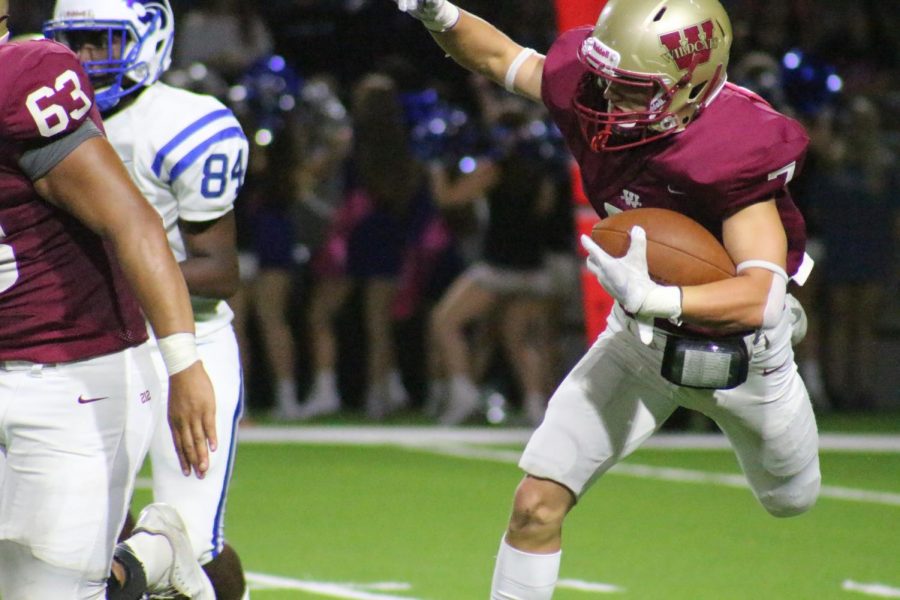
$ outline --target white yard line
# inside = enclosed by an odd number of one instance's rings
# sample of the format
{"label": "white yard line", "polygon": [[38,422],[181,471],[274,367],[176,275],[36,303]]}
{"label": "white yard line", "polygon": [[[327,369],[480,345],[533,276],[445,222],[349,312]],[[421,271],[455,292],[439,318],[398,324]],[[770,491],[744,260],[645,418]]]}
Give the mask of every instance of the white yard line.
{"label": "white yard line", "polygon": [[621,593],[626,592],[624,588],[615,585],[603,583],[589,582],[573,579],[559,579],[557,583],[557,589],[563,589],[563,588],[586,592],[605,593]]}
{"label": "white yard line", "polygon": [[842,582],[842,589],[846,591],[855,592],[865,595],[884,598],[900,598],[900,588],[892,587],[888,585],[880,583],[867,583],[857,582],[848,579]]}
{"label": "white yard line", "polygon": [[[239,440],[243,443],[288,443],[311,444],[394,445],[443,455],[516,464],[520,455],[518,450],[492,449],[478,444],[525,444],[532,430],[509,428],[481,428],[340,426],[322,427],[276,427],[254,426],[241,428]],[[738,488],[748,488],[743,475],[719,473],[627,463],[617,465],[609,473],[640,478],[715,485]],[[894,453],[900,451],[900,435],[826,434],[820,436],[820,448],[825,451]],[[642,447],[649,448],[698,450],[731,448],[722,434],[696,434],[658,433]],[[820,496],[824,498],[896,506],[900,506],[900,494],[889,492],[826,485],[821,487]],[[146,478],[139,478],[136,485],[138,489],[149,489],[150,481]]]}
{"label": "white yard line", "polygon": [[[254,572],[247,572],[246,576],[250,589],[259,591],[266,590],[290,590],[303,591],[327,597],[355,600],[420,600],[412,596],[396,596],[386,595],[378,592],[407,591],[413,588],[409,583],[387,582],[364,584],[308,581]],[[610,584],[572,579],[560,579],[557,584],[557,588],[574,590],[591,593],[624,593],[624,588]]]}
{"label": "white yard line", "polygon": [[[440,442],[478,444],[525,444],[533,430],[527,428],[451,427],[398,426],[392,427],[366,426],[253,426],[242,426],[239,435],[240,442],[259,443],[347,444],[358,445],[429,445]],[[822,433],[820,437],[820,448],[825,451],[888,453],[900,453],[900,434],[850,434]],[[693,434],[662,432],[653,436],[643,447],[659,449],[709,450],[730,449],[728,442],[723,435],[715,433]]]}
{"label": "white yard line", "polygon": [[302,580],[248,571],[245,575],[251,590],[291,590],[307,592],[324,597],[352,600],[422,600],[413,596],[398,596],[380,592],[406,591],[411,589],[411,584],[399,582],[383,582],[366,584],[326,582]]}
{"label": "white yard line", "polygon": [[[614,474],[649,479],[716,485],[737,488],[748,488],[745,478],[738,474],[731,474],[667,467],[660,467],[628,463],[617,465],[610,470],[610,474]],[[462,445],[445,444],[428,447],[418,446],[417,450],[450,456],[508,463],[516,463],[520,452]],[[821,488],[819,497],[894,506],[900,506],[900,494],[894,493],[826,485]]]}

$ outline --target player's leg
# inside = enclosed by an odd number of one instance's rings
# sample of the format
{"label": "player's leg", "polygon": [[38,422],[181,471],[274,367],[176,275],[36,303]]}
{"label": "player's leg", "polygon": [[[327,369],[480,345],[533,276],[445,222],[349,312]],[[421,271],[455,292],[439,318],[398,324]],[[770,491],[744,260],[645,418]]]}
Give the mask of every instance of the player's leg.
{"label": "player's leg", "polygon": [[[778,399],[770,399],[756,411],[743,411],[744,417],[724,416],[714,418],[729,439],[737,455],[740,464],[756,497],[769,513],[778,517],[791,517],[806,512],[814,505],[819,493],[821,478],[819,465],[817,429],[812,409],[802,405],[811,403],[800,379],[797,375],[796,380]],[[748,412],[756,413],[746,417]]]}
{"label": "player's leg", "polygon": [[189,537],[194,559],[204,567],[215,589],[217,600],[238,600],[244,592],[244,578],[239,559],[233,551],[225,552],[224,523],[227,494],[235,455],[238,424],[243,408],[239,353],[233,330],[227,327],[198,339],[198,350],[213,384],[216,397],[216,425],[219,441],[219,449],[210,455],[210,467],[203,480],[182,475],[167,427],[158,427],[154,434],[150,452],[152,465],[154,502],[161,502],[173,507],[180,516]]}
{"label": "player's leg", "polygon": [[492,586],[491,599],[545,600],[551,598],[559,570],[562,521],[577,498],[607,470],[638,447],[665,421],[675,408],[669,385],[658,376],[659,351],[643,346],[632,332],[622,330],[612,315],[607,329],[564,380],[550,399],[545,417],[526,447],[519,464],[528,475],[517,489],[508,528],[497,558]]}
{"label": "player's leg", "polygon": [[292,272],[286,268],[262,267],[260,271],[253,290],[254,296],[253,305],[259,320],[260,332],[266,355],[275,378],[275,406],[272,415],[279,419],[288,420],[298,417],[300,408],[294,371],[295,367],[295,349],[294,338],[288,320],[288,301],[291,296],[292,283]]}
{"label": "player's leg", "polygon": [[239,556],[233,547],[226,542],[217,557],[202,567],[214,586],[217,600],[234,599],[249,600],[249,590],[246,584],[243,567]]}
{"label": "player's leg", "polygon": [[12,600],[29,600],[35,598],[74,598],[88,600],[102,600],[105,596],[106,578],[94,579],[85,582],[82,571],[72,569],[60,568],[41,560],[36,560],[29,546],[6,540],[1,540],[0,548],[0,598]]}
{"label": "player's leg", "polygon": [[390,413],[406,404],[408,399],[397,398],[397,405],[391,397],[391,379],[398,376],[391,307],[397,292],[396,280],[388,277],[374,277],[366,281],[364,289],[364,303],[365,323],[367,335],[368,383],[365,401],[365,410],[367,418],[378,421],[383,419]]}
{"label": "player's leg", "polygon": [[348,298],[353,288],[353,284],[348,278],[341,276],[333,277],[327,276],[314,282],[310,307],[307,320],[309,327],[314,376],[312,389],[301,407],[300,418],[306,419],[335,413],[342,407],[337,384],[336,368],[338,357],[338,343],[334,320],[335,316]]}
{"label": "player's leg", "polygon": [[550,377],[546,350],[544,346],[548,341],[548,324],[544,307],[546,300],[534,294],[522,293],[513,296],[507,303],[501,317],[501,329],[505,351],[511,365],[516,374],[522,393],[522,409],[530,425],[537,426],[543,418],[547,400]]}
{"label": "player's leg", "polygon": [[0,497],[0,598],[8,600],[48,598],[97,599],[104,598],[114,544],[133,490],[134,477],[147,449],[153,418],[152,404],[162,397],[146,346],[81,362],[53,367],[35,367],[0,373],[0,404],[3,412],[2,441],[8,450]]}
{"label": "player's leg", "polygon": [[491,587],[491,600],[549,600],[552,596],[558,576],[561,559],[561,532],[563,519],[576,502],[574,494],[566,487],[551,480],[537,478],[527,475],[520,483],[515,493],[512,512],[508,528],[501,540],[495,563]]}
{"label": "player's leg", "polygon": [[787,517],[803,513],[814,505],[820,488],[817,427],[811,402],[803,381],[797,371],[790,344],[790,327],[786,316],[779,325],[768,331],[755,343],[747,382],[734,389],[716,392],[711,406],[703,411],[715,420],[731,442],[754,494],[765,508],[774,516]]}
{"label": "player's leg", "polygon": [[485,270],[482,266],[476,265],[467,270],[454,281],[434,309],[430,317],[430,326],[433,340],[437,343],[449,381],[449,400],[447,408],[440,416],[440,423],[447,425],[459,425],[479,410],[479,393],[472,377],[470,358],[471,351],[467,338],[466,327],[489,311],[497,301],[499,295],[481,284],[478,272]]}
{"label": "player's leg", "polygon": [[146,591],[148,598],[177,597],[185,596],[194,600],[215,600],[215,593],[211,584],[196,560],[186,527],[175,508],[165,503],[153,503],[144,508],[139,516],[131,537],[116,546],[112,575],[107,596],[107,600],[142,600]]}

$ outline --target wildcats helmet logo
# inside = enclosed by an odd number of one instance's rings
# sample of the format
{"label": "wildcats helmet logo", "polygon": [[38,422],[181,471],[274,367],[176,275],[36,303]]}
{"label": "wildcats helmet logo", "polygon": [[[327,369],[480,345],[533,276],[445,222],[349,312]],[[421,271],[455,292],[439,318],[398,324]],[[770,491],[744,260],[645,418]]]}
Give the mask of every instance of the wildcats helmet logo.
{"label": "wildcats helmet logo", "polygon": [[711,19],[700,24],[688,27],[684,29],[660,35],[660,41],[667,49],[663,56],[676,64],[679,69],[686,70],[709,61],[711,57],[711,51],[719,46],[720,39],[714,36],[714,25]]}

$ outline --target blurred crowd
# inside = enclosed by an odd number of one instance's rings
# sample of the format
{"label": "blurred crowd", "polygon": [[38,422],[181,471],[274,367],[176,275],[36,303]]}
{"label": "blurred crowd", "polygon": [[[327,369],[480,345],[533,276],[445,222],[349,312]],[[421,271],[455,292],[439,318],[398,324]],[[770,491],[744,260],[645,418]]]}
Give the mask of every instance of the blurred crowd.
{"label": "blurred crowd", "polygon": [[[398,12],[390,0],[173,0],[178,31],[169,83],[216,95],[236,111],[253,146],[248,175],[238,205],[243,288],[234,301],[251,411],[294,422],[350,410],[377,421],[393,415],[421,415],[447,424],[480,421],[535,424],[548,395],[584,345],[568,155],[543,111],[469,75],[441,55],[418,22]],[[900,345],[898,242],[900,238],[900,24],[895,3],[872,0],[725,0],[736,34],[729,80],[749,88],[805,124],[812,140],[807,162],[792,190],[806,217],[816,269],[805,287],[791,290],[802,299],[811,320],[808,338],[797,348],[798,362],[818,410],[868,410],[899,405],[900,364],[883,349]],[[486,17],[519,42],[544,52],[556,35],[553,3],[546,0],[460,0],[458,4]],[[15,33],[37,31],[53,6],[49,0],[12,0]]]}

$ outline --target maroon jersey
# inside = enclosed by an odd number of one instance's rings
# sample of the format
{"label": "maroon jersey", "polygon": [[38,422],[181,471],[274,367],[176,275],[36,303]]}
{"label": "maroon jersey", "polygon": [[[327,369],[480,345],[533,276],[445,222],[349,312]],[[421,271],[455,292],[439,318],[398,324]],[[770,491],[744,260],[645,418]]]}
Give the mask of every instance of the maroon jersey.
{"label": "maroon jersey", "polygon": [[48,40],[0,45],[0,234],[0,360],[23,360],[45,363],[68,362],[118,351],[142,342],[148,338],[142,314],[110,252],[101,239],[68,214],[41,199],[19,164],[23,154],[40,148],[79,129],[87,119],[99,119],[93,105],[93,91],[76,57],[62,46]]}
{"label": "maroon jersey", "polygon": [[580,167],[585,193],[599,215],[606,216],[606,204],[622,210],[640,207],[657,207],[678,211],[699,222],[722,241],[722,221],[746,206],[774,198],[788,238],[787,273],[794,275],[803,259],[806,240],[805,224],[785,185],[801,168],[809,138],[800,124],[774,110],[762,99],[748,90],[727,84],[696,120],[680,133],[629,150],[597,153],[591,150],[581,132],[572,104],[578,82],[586,70],[577,58],[576,51],[592,29],[580,28],[562,34],[548,52],[543,72],[542,97]]}

